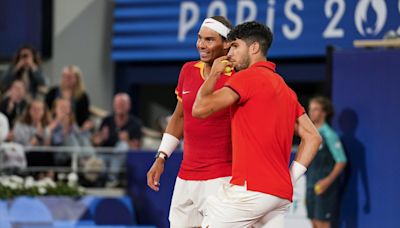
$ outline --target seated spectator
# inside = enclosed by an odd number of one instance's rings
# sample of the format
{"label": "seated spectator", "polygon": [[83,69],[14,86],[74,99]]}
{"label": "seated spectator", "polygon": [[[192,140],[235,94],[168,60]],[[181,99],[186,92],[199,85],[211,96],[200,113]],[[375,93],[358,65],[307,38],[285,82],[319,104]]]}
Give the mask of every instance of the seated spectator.
{"label": "seated spectator", "polygon": [[16,55],[14,58],[12,63],[8,69],[3,75],[0,82],[2,92],[8,90],[14,80],[21,80],[25,83],[26,89],[33,97],[37,94],[38,87],[46,85],[46,79],[42,72],[41,67],[41,59],[39,54],[33,47],[27,46],[23,46],[18,50]]}
{"label": "seated spectator", "polygon": [[[13,141],[20,144],[24,146],[47,146],[49,142],[46,140],[48,137],[48,126],[50,122],[49,114],[46,106],[42,100],[35,99],[28,105],[24,113],[16,122],[13,131]],[[31,151],[26,153],[27,161],[29,166],[54,166],[54,152],[35,151]],[[33,175],[38,176],[42,175],[51,177],[53,172],[38,172]]]}
{"label": "seated spectator", "polygon": [[140,120],[130,114],[131,102],[129,95],[125,93],[119,93],[114,96],[113,107],[113,114],[107,117],[103,120],[99,130],[94,136],[92,141],[94,146],[111,147],[115,147],[122,143],[126,143],[130,149],[139,149],[141,145],[142,133],[142,126]]}
{"label": "seated spectator", "polygon": [[[54,118],[48,127],[49,131],[48,138],[48,143],[53,146],[61,146],[78,147],[82,145],[81,140],[85,137],[81,133],[77,125],[76,125],[74,116],[72,112],[71,104],[70,99],[60,98],[55,101]],[[56,153],[55,157],[55,161],[56,165],[70,165],[71,155],[68,153]]]}
{"label": "seated spectator", "polygon": [[50,90],[46,96],[46,103],[50,110],[53,108],[54,102],[57,98],[62,98],[70,100],[75,119],[79,127],[84,128],[87,130],[93,128],[93,123],[89,120],[90,112],[89,113],[90,103],[89,98],[85,90],[82,73],[78,66],[73,65],[69,65],[71,66],[64,67],[62,71],[62,75],[60,85],[52,88]]}
{"label": "seated spectator", "polygon": [[41,146],[45,145],[45,139],[47,138],[46,133],[47,128],[50,121],[49,115],[46,107],[43,101],[39,100],[33,100],[27,107],[24,113],[21,118],[16,121],[13,131],[13,137],[14,141],[21,144],[25,146]]}
{"label": "seated spectator", "polygon": [[25,86],[23,82],[19,80],[15,80],[12,84],[10,89],[7,91],[6,95],[0,103],[0,112],[4,113],[7,117],[9,122],[10,127],[12,128],[17,117],[21,116],[25,109],[27,105],[26,97],[26,93]]}
{"label": "seated spectator", "polygon": [[115,153],[111,154],[105,154],[102,156],[105,164],[108,169],[107,187],[114,187],[120,185],[121,175],[121,166],[122,168],[127,154],[118,152],[127,152],[130,149],[138,149],[141,147],[142,131],[142,126],[140,121],[129,113],[130,112],[131,102],[129,95],[125,93],[119,93],[114,96],[113,105],[113,114],[105,118],[102,123],[99,130],[92,139],[93,144],[97,146],[110,147],[115,147]]}

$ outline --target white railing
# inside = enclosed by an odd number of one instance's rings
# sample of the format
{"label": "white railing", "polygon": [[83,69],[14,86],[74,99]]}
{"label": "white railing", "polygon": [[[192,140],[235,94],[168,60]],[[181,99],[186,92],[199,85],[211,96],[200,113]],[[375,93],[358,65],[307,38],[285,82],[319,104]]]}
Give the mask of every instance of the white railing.
{"label": "white railing", "polygon": [[[39,153],[43,152],[62,153],[71,153],[71,162],[70,167],[50,166],[30,166],[28,165],[25,171],[30,171],[35,172],[45,171],[50,169],[59,172],[73,172],[77,173],[80,171],[78,163],[80,157],[88,157],[95,156],[103,154],[113,154],[117,155],[126,154],[129,150],[123,150],[117,149],[113,147],[76,147],[54,146],[28,146],[23,148],[25,153]],[[3,155],[0,150],[0,160],[3,161]],[[121,167],[121,171],[125,171],[125,167]],[[4,169],[4,167],[0,167],[0,171]]]}

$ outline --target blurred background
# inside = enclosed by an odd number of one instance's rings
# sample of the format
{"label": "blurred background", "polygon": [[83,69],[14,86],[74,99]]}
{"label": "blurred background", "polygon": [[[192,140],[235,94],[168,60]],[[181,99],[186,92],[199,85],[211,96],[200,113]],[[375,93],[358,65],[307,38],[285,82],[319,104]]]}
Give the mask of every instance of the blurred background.
{"label": "blurred background", "polygon": [[[400,0],[319,0],[315,1],[293,0],[192,0],[0,0],[0,182],[0,228],[29,227],[169,227],[168,218],[169,205],[182,154],[176,152],[167,163],[160,192],[154,192],[146,186],[146,174],[152,163],[163,133],[176,104],[175,89],[182,64],[199,58],[195,45],[199,28],[204,18],[215,15],[225,16],[235,25],[254,19],[272,28],[274,40],[267,59],[277,64],[277,71],[297,94],[302,105],[307,108],[311,98],[319,94],[331,99],[335,112],[331,124],[343,143],[348,163],[341,177],[339,216],[334,223],[334,227],[400,227],[397,215],[400,187],[398,182],[400,153],[397,143],[400,126],[400,93],[398,87],[400,83]],[[287,216],[287,227],[311,227],[305,207],[306,178],[302,178],[296,190],[293,204]],[[111,120],[117,113],[124,117],[125,127],[117,132]],[[294,139],[293,156],[297,150],[298,139]]]}

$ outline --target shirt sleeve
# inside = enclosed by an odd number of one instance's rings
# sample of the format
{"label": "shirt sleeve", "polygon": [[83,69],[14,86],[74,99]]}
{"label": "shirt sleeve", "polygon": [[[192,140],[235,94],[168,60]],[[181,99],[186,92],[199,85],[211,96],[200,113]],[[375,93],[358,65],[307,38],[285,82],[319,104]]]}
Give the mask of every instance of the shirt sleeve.
{"label": "shirt sleeve", "polygon": [[142,139],[142,126],[141,121],[134,117],[132,117],[132,120],[128,130],[129,138],[129,139],[133,139],[140,140]]}
{"label": "shirt sleeve", "polygon": [[231,89],[236,93],[238,94],[240,98],[238,102],[240,104],[244,103],[245,102],[249,99],[250,95],[250,89],[249,91],[250,86],[250,82],[248,77],[245,75],[239,72],[232,76],[231,77],[225,84],[225,87],[227,87]]}
{"label": "shirt sleeve", "polygon": [[108,126],[109,118],[113,118],[108,116],[106,117],[102,120],[102,121],[100,125],[99,129],[100,131],[103,127]]}
{"label": "shirt sleeve", "polygon": [[297,118],[298,118],[304,114],[305,112],[305,110],[303,106],[298,102],[297,103],[296,112]]}
{"label": "shirt sleeve", "polygon": [[189,65],[185,64],[181,69],[179,76],[177,87],[176,86],[175,93],[176,95],[178,100],[181,101],[182,101],[182,97],[183,85],[184,77],[187,73],[186,74],[187,70],[187,66]]}
{"label": "shirt sleeve", "polygon": [[327,131],[325,137],[326,143],[336,163],[343,162],[347,162],[347,159],[341,142],[338,136],[335,132],[331,131]]}

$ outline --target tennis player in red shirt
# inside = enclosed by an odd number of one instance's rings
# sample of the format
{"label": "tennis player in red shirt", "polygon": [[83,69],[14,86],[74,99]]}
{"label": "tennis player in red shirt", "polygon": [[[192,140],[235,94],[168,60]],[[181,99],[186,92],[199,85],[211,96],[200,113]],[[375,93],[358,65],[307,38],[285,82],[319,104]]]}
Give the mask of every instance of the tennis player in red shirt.
{"label": "tennis player in red shirt", "polygon": [[[230,179],[232,170],[232,155],[230,113],[229,109],[223,109],[205,119],[200,119],[192,117],[192,107],[198,90],[210,73],[211,67],[215,59],[228,54],[229,44],[226,40],[228,32],[232,26],[226,18],[218,16],[205,19],[198,33],[198,37],[196,46],[200,56],[200,60],[187,63],[182,67],[176,89],[177,103],[175,110],[164,134],[156,159],[147,175],[148,186],[158,192],[160,176],[163,172],[165,160],[170,156],[178,144],[180,139],[184,138],[184,150],[182,163],[175,184],[169,215],[170,227],[178,228],[182,227],[200,227],[203,219],[205,201],[208,196],[215,193],[222,183],[228,183]],[[231,74],[222,72],[216,83],[216,89],[222,88]]]}
{"label": "tennis player in red shirt", "polygon": [[[203,118],[231,106],[232,118],[232,139],[233,151],[232,178],[229,184],[224,184],[215,196],[210,196],[206,202],[207,212],[203,221],[203,227],[219,228],[228,227],[250,227],[260,220],[266,225],[262,227],[284,228],[284,215],[292,200],[294,182],[303,174],[315,155],[321,142],[321,138],[317,130],[298,101],[295,93],[285,83],[281,76],[275,72],[275,64],[266,60],[267,52],[272,42],[272,34],[269,28],[257,22],[248,22],[237,26],[227,35],[231,45],[228,55],[218,58],[214,62],[209,76],[199,90],[192,111],[193,116]],[[227,81],[223,88],[215,90],[216,83],[227,65],[232,65],[238,73]],[[289,164],[293,133],[300,135],[301,141],[296,158],[289,169]]]}

